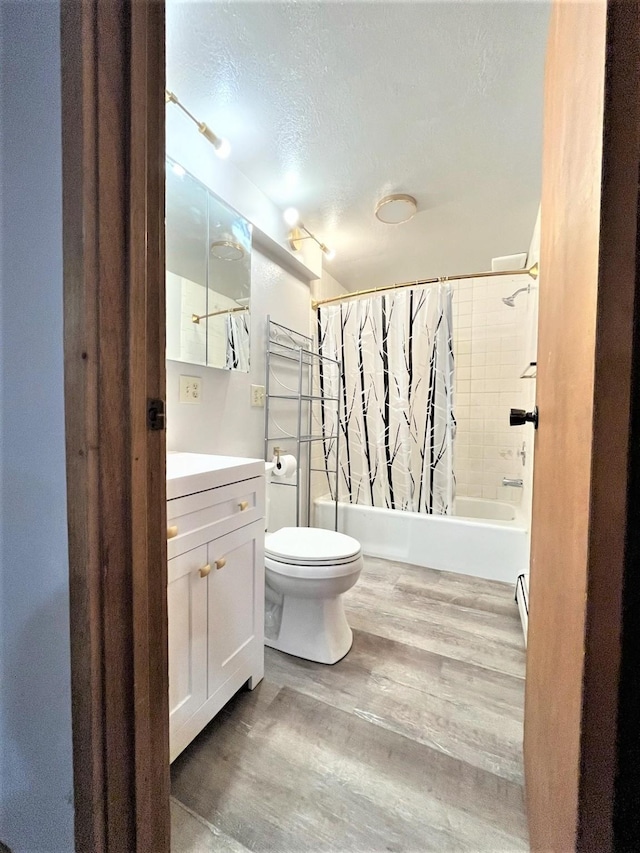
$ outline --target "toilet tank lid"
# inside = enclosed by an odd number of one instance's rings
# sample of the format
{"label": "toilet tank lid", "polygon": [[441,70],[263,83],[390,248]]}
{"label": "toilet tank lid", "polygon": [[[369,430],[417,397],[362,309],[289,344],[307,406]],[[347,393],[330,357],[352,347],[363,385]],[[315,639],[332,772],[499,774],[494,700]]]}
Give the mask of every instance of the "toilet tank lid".
{"label": "toilet tank lid", "polygon": [[354,538],[335,531],[315,528],[301,527],[285,527],[267,536],[265,543],[265,550],[267,555],[290,562],[296,560],[321,562],[326,563],[332,560],[342,560],[357,556],[361,550],[360,543]]}

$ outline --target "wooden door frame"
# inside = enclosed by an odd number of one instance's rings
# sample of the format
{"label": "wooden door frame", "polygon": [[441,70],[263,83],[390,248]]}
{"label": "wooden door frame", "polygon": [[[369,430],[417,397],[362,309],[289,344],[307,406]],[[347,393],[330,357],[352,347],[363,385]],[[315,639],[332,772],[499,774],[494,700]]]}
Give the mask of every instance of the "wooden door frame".
{"label": "wooden door frame", "polygon": [[164,213],[164,0],[63,0],[61,7],[65,393],[70,583],[72,702],[76,850],[97,853],[169,852],[168,664],[167,659],[165,432],[147,429],[147,400],[165,398]]}
{"label": "wooden door frame", "polygon": [[[577,832],[578,850],[637,850],[640,845],[637,799],[640,790],[638,773],[625,779],[620,772],[628,761],[630,744],[636,756],[639,716],[633,706],[637,700],[629,691],[631,685],[637,686],[637,658],[630,667],[630,653],[637,642],[638,623],[630,620],[625,598],[640,593],[640,580],[634,576],[638,566],[630,546],[636,533],[640,496],[640,488],[632,473],[640,461],[637,413],[640,378],[637,367],[640,360],[640,229],[640,3],[636,0],[612,0],[607,8],[606,62],[604,72],[604,115],[595,369],[594,380],[593,438],[589,519],[581,745]],[[624,745],[628,724],[633,723],[633,740]],[[628,825],[622,816],[634,812],[634,823]]]}

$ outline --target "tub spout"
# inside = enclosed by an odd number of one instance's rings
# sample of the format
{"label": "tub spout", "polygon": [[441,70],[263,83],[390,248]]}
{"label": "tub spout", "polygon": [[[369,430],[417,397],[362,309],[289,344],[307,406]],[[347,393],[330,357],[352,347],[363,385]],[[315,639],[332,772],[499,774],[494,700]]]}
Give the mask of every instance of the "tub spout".
{"label": "tub spout", "polygon": [[523,478],[512,478],[504,477],[502,481],[503,486],[519,488],[523,487]]}

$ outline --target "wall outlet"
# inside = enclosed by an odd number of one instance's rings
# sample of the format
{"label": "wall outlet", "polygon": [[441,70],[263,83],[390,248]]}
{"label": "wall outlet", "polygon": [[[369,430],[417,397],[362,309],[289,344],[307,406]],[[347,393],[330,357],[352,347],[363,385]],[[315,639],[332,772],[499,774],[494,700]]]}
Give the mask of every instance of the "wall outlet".
{"label": "wall outlet", "polygon": [[259,385],[250,385],[250,391],[251,407],[265,407],[265,386]]}
{"label": "wall outlet", "polygon": [[181,375],[179,389],[179,402],[184,403],[198,404],[201,403],[201,378]]}

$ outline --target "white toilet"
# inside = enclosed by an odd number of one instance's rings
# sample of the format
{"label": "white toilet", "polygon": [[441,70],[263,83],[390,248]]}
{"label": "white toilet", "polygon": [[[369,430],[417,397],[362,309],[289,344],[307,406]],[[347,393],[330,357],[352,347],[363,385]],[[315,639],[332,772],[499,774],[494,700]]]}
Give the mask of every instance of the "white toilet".
{"label": "white toilet", "polygon": [[[360,543],[352,537],[330,530],[301,527],[285,527],[273,533],[267,533],[265,541],[266,596],[265,609],[265,645],[280,651],[320,663],[333,664],[345,656],[351,647],[354,636],[345,616],[342,595],[357,583],[363,564]],[[269,470],[267,470],[267,515],[271,495]]]}

